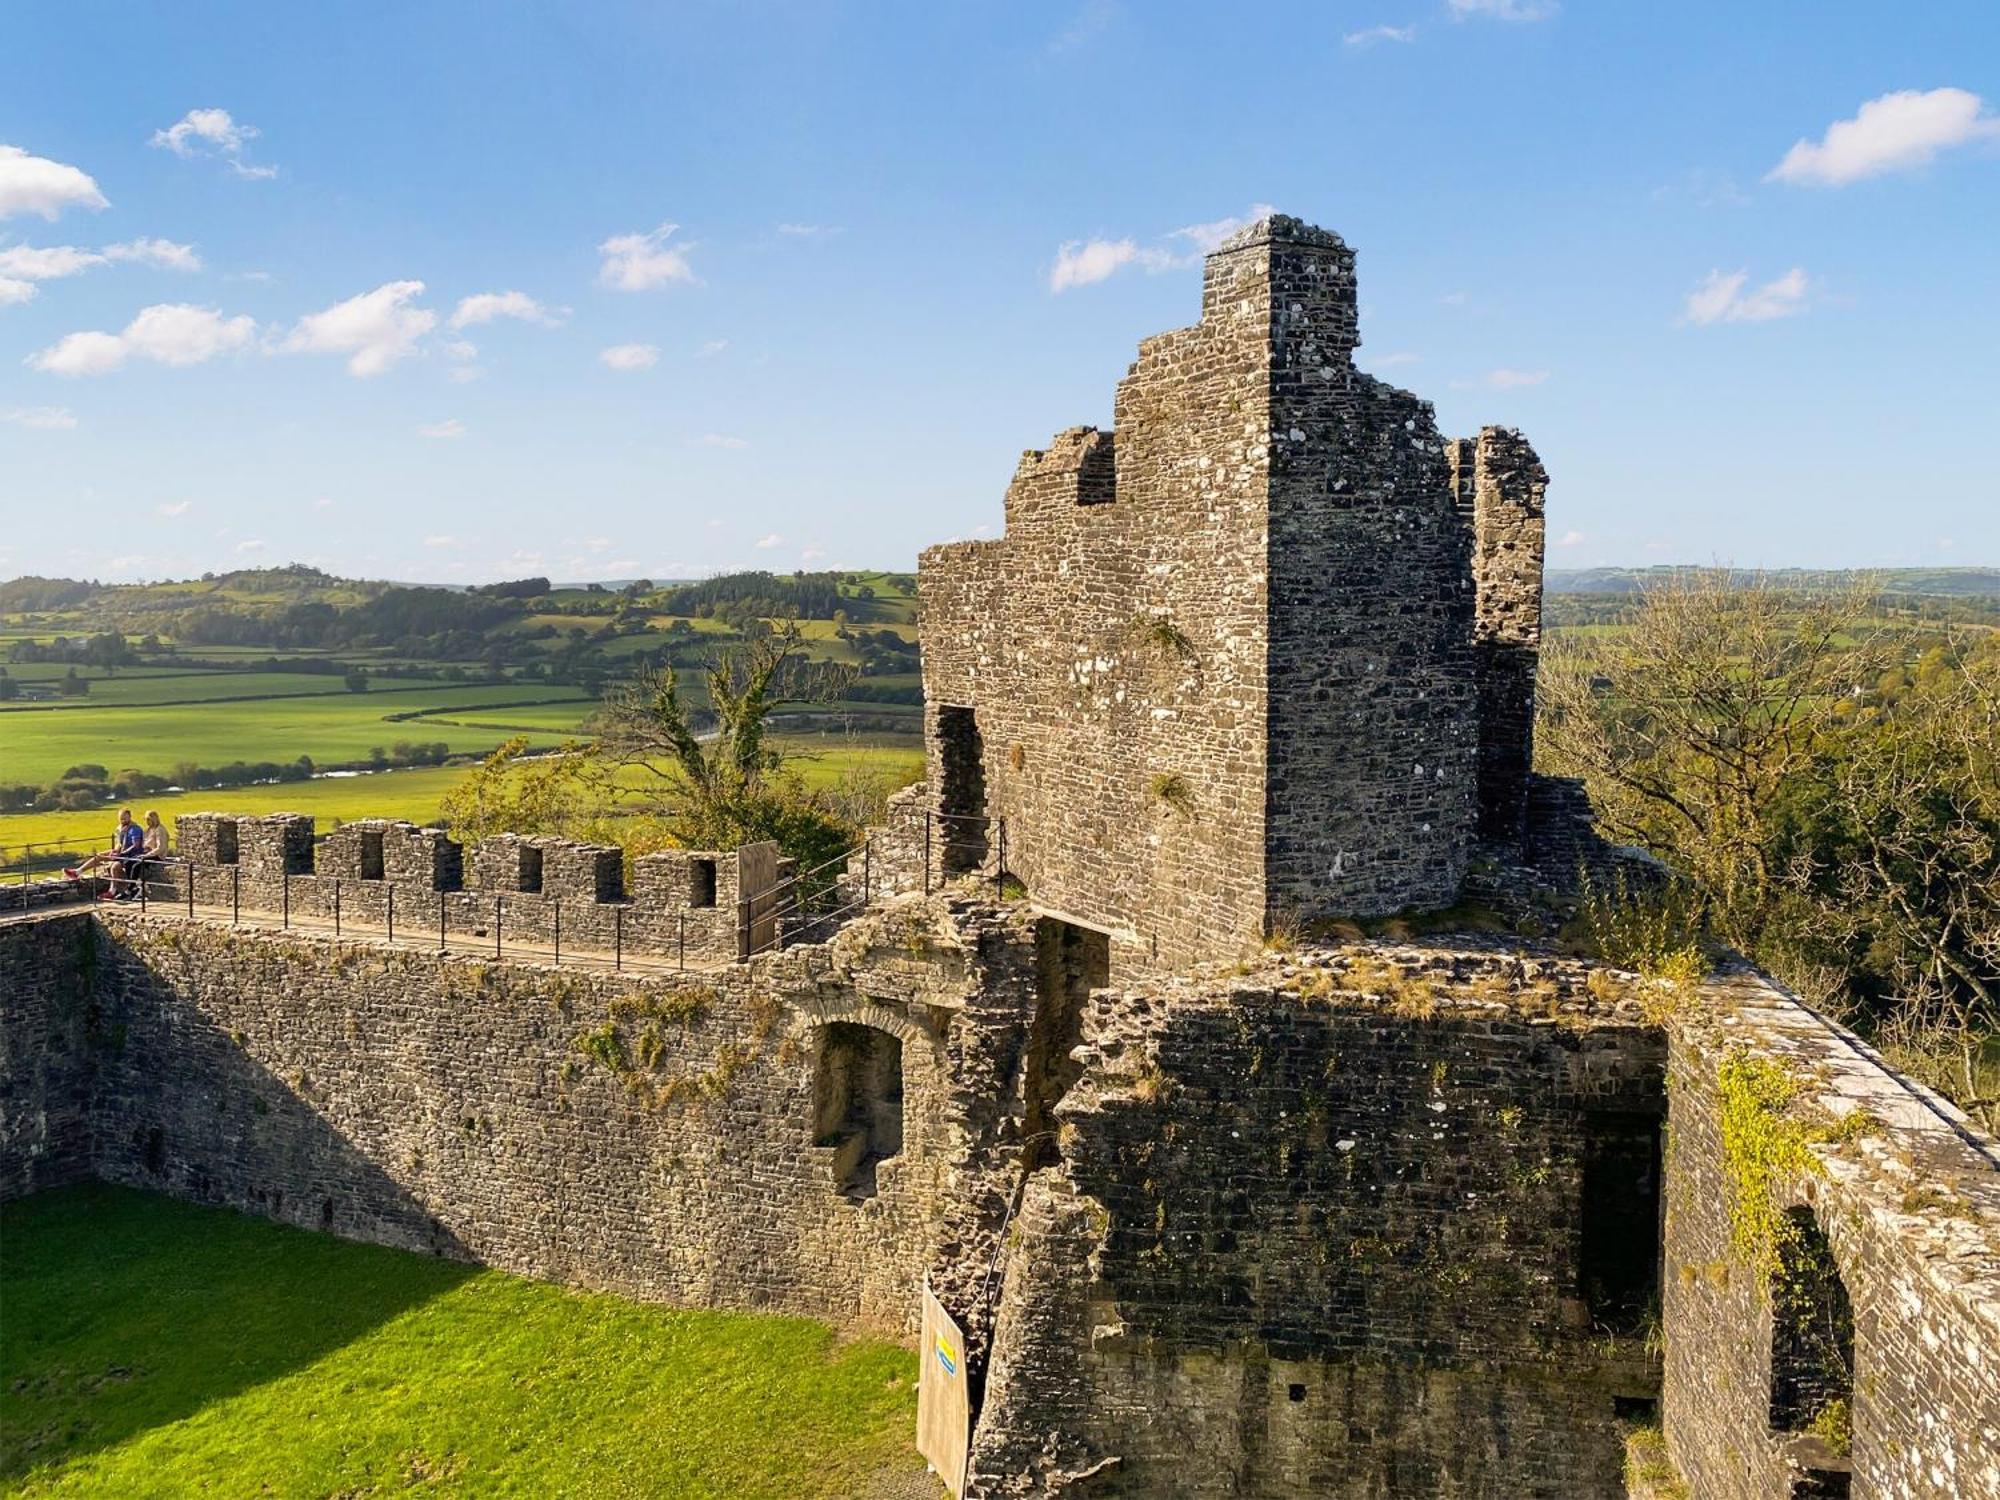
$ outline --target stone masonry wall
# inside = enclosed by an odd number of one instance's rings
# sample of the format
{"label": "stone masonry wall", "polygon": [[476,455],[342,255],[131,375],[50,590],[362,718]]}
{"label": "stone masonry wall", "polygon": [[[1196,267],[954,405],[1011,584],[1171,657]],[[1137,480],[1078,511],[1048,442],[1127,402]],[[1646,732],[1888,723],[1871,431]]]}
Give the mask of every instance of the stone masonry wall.
{"label": "stone masonry wall", "polygon": [[1357,303],[1353,254],[1335,235],[1277,221],[1230,239],[1222,253],[1254,262],[1269,285],[1259,300],[1271,326],[1269,525],[1270,614],[1267,815],[1269,900],[1306,916],[1383,915],[1408,907],[1443,907],[1457,900],[1473,834],[1478,707],[1470,642],[1474,590],[1467,546],[1431,404],[1355,370]]}
{"label": "stone masonry wall", "polygon": [[[1667,1347],[1663,1406],[1668,1449],[1692,1493],[1704,1500],[1787,1500],[1800,1495],[1850,1494],[1863,1500],[2000,1500],[2000,1144],[1973,1132],[1949,1105],[1881,1067],[1869,1052],[1746,969],[1718,980],[1673,1028],[1663,1319]],[[1773,1426],[1774,1306],[1790,1307],[1794,1280],[1759,1268],[1758,1238],[1731,1227],[1747,1206],[1777,1221],[1786,1209],[1800,1210],[1827,1240],[1852,1313],[1850,1392],[1851,1451],[1845,1455],[1799,1430]]]}
{"label": "stone masonry wall", "polygon": [[[649,977],[484,961],[381,943],[231,928],[128,910],[0,927],[6,1037],[4,1179],[13,1191],[83,1174],[315,1228],[652,1300],[790,1311],[856,1329],[910,1335],[925,1272],[952,1295],[985,1266],[1010,1189],[1032,998],[1033,940],[1009,913],[913,899],[855,922],[830,942],[710,973]],[[833,1024],[874,1028],[900,1043],[899,1150],[874,1164],[865,1196],[842,1191],[843,1140],[814,1117],[821,1053]],[[95,997],[89,1029],[57,1018],[79,988]]]}
{"label": "stone masonry wall", "polygon": [[[1100,996],[1085,1017],[1082,1079],[1058,1108],[1064,1163],[1033,1181],[1021,1211],[974,1457],[976,1495],[1613,1497],[1622,1494],[1620,1399],[1646,1403],[1658,1379],[1636,1330],[1614,1331],[1586,1294],[1584,1190],[1597,1122],[1659,1121],[1664,1045],[1631,1001],[1601,1004],[1584,992],[1582,966],[1461,953],[1359,949],[1311,956],[1269,974]],[[1639,1250],[1649,1270],[1658,1240],[1647,1224]]]}
{"label": "stone masonry wall", "polygon": [[[1353,253],[1334,235],[1277,215],[1240,232],[1206,259],[1200,322],[1147,340],[1116,394],[1114,433],[1075,427],[1023,457],[1008,490],[1003,538],[928,549],[920,565],[930,776],[935,808],[961,814],[969,797],[1006,822],[1007,862],[1042,908],[1110,934],[1117,973],[1158,972],[1253,950],[1275,917],[1385,914],[1454,902],[1467,868],[1476,817],[1480,736],[1472,519],[1460,514],[1446,446],[1428,404],[1354,370],[1357,311]],[[1522,523],[1496,576],[1540,581],[1539,529]],[[974,716],[983,775],[962,774],[963,710]]]}
{"label": "stone masonry wall", "polygon": [[92,991],[97,950],[96,926],[86,913],[0,923],[0,1201],[87,1178],[90,1173],[88,1042],[102,1035],[102,1018],[94,1012]]}
{"label": "stone masonry wall", "polygon": [[1473,636],[1479,689],[1479,834],[1487,841],[1519,847],[1527,830],[1535,705],[1535,686],[1542,621],[1546,472],[1523,436],[1513,429],[1486,428],[1475,438],[1450,444],[1453,481],[1462,514],[1471,527],[1476,606]]}

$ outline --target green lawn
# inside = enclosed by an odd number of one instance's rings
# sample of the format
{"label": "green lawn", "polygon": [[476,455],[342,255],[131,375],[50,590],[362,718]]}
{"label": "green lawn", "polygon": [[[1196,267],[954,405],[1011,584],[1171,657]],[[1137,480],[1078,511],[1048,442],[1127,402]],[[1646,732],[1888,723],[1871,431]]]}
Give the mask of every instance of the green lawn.
{"label": "green lawn", "polygon": [[334,1495],[764,1497],[810,1500],[866,1496],[876,1478],[924,1472],[913,1451],[916,1358],[883,1342],[840,1343],[828,1329],[805,1320],[656,1308],[301,1231],[120,1189],[90,1186],[41,1195],[1,1209],[0,1493],[28,1496]]}

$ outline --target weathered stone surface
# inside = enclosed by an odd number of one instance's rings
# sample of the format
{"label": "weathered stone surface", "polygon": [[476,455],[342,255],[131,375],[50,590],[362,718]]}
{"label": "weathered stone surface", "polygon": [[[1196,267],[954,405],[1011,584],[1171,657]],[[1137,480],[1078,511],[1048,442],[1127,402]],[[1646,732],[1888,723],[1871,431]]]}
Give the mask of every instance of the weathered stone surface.
{"label": "weathered stone surface", "polygon": [[[1456,900],[1474,839],[1484,760],[1497,804],[1489,823],[1519,834],[1540,592],[1542,472],[1520,435],[1491,429],[1470,445],[1462,485],[1428,403],[1356,371],[1354,255],[1336,236],[1278,215],[1240,232],[1206,260],[1200,323],[1146,340],[1116,395],[1116,434],[1072,428],[1023,458],[1007,494],[1005,538],[929,549],[920,574],[932,788],[956,828],[978,813],[1007,822],[1007,860],[1041,906],[1110,933],[1119,972],[1166,968],[1253,948],[1275,917],[1383,914]],[[1481,714],[1490,702],[1494,751],[1483,759]]]}

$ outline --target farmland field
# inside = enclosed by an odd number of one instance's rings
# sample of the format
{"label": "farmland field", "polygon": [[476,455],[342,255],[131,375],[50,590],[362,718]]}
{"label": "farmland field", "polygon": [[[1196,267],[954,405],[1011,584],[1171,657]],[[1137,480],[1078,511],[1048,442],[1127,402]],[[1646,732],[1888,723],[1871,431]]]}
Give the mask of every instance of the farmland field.
{"label": "farmland field", "polygon": [[[532,684],[456,686],[433,684],[414,691],[353,693],[178,706],[118,705],[84,711],[13,707],[0,714],[0,782],[49,782],[80,762],[100,764],[115,772],[130,769],[166,775],[181,761],[211,766],[238,761],[290,762],[303,753],[324,764],[367,759],[372,749],[403,739],[444,740],[455,753],[481,753],[510,736],[500,729],[439,731],[425,720],[392,721],[385,716],[429,709],[475,709],[561,697],[564,689]],[[560,713],[538,715],[534,741],[553,745],[580,724],[593,704],[579,698]]]}

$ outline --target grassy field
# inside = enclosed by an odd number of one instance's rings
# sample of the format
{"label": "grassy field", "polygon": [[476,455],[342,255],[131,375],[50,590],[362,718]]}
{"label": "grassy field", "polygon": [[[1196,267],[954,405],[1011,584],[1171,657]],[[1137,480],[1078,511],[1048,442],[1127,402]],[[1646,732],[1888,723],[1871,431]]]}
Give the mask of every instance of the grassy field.
{"label": "grassy field", "polygon": [[[53,711],[86,713],[104,705],[164,705],[207,702],[228,698],[249,699],[295,696],[352,696],[385,699],[433,694],[448,686],[434,681],[379,679],[366,695],[350,695],[341,676],[296,672],[227,671],[168,673],[136,673],[124,668],[114,677],[86,674],[91,687],[87,696],[34,702],[15,701],[0,704],[0,716]],[[515,690],[512,684],[496,689],[501,696]],[[562,690],[542,687],[541,694],[553,696]],[[0,725],[18,722],[1,716]],[[23,676],[24,683],[36,680]]]}
{"label": "grassy field", "polygon": [[[135,812],[156,808],[167,821],[186,813],[212,811],[250,814],[290,811],[314,816],[322,832],[342,821],[364,817],[391,817],[424,824],[437,818],[442,795],[468,772],[462,767],[441,767],[403,770],[278,785],[144,797],[133,801]],[[860,738],[851,742],[841,736],[780,736],[780,743],[790,752],[812,757],[795,761],[794,768],[807,786],[828,787],[855,773],[878,773],[893,786],[904,785],[923,774],[922,742],[913,737]],[[0,815],[0,866],[24,843],[66,843],[85,848],[107,845],[117,809],[111,804],[99,809]]]}
{"label": "grassy field", "polygon": [[[0,782],[47,783],[80,762],[166,774],[183,760],[216,767],[236,760],[290,762],[304,752],[323,764],[365,759],[372,749],[401,740],[445,741],[455,753],[481,753],[509,737],[506,730],[461,728],[450,734],[423,718],[393,723],[385,716],[429,709],[468,710],[561,697],[575,691],[541,684],[454,686],[433,683],[411,692],[355,693],[174,706],[134,704],[87,710],[29,710],[0,713]],[[545,727],[532,735],[541,743],[555,744],[580,723],[594,704],[575,698],[561,714],[536,714]]]}
{"label": "grassy field", "polygon": [[916,1358],[883,1342],[839,1342],[828,1329],[800,1319],[664,1310],[292,1229],[120,1189],[92,1185],[38,1196],[0,1210],[6,1257],[0,1272],[0,1493],[23,1496],[360,1495],[749,1497],[842,1500],[868,1494],[875,1481],[924,1473],[913,1447]]}

